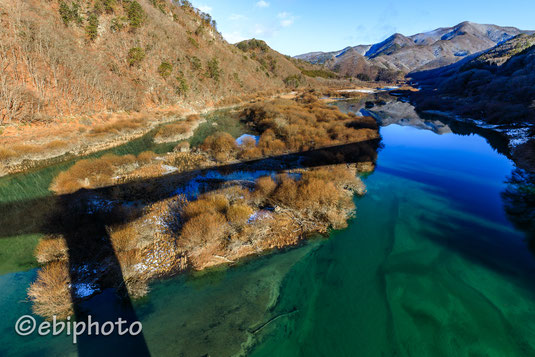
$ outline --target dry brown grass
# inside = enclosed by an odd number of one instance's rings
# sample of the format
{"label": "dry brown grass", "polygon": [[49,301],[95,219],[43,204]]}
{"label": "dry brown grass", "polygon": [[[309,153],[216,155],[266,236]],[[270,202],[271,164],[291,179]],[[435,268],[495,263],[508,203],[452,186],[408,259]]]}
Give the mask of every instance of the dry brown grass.
{"label": "dry brown grass", "polygon": [[94,127],[90,130],[89,135],[93,136],[97,136],[111,134],[117,134],[123,131],[130,131],[134,130],[139,129],[146,124],[146,118],[142,117],[135,117],[127,119],[121,119],[108,123],[101,124]]}
{"label": "dry brown grass", "polygon": [[220,213],[211,212],[207,212],[195,216],[187,221],[183,226],[179,240],[179,245],[190,250],[196,247],[201,247],[208,242],[219,242],[226,236],[229,227],[224,215]]}
{"label": "dry brown grass", "polygon": [[122,252],[131,250],[137,247],[137,239],[138,234],[137,230],[135,226],[131,224],[127,224],[119,227],[108,229],[112,244],[116,252]]}
{"label": "dry brown grass", "polygon": [[124,250],[117,252],[117,256],[121,269],[123,277],[123,280],[127,289],[129,296],[133,298],[139,298],[145,296],[148,291],[148,280],[146,275],[140,273],[135,267],[142,262],[143,258],[140,249],[130,249],[128,250]]}
{"label": "dry brown grass", "polygon": [[68,264],[67,262],[60,262],[56,261],[48,264],[39,271],[36,281],[32,284],[28,290],[28,296],[33,302],[33,311],[37,314],[49,318],[55,315],[60,319],[64,319],[73,314],[73,307],[70,290],[70,278]]}
{"label": "dry brown grass", "polygon": [[[42,144],[38,144],[20,143],[19,141],[24,142],[24,139],[20,139],[16,138],[17,142],[5,145],[0,145],[0,160],[7,161],[17,161],[21,162],[24,157],[33,160],[41,160],[47,155],[53,157],[63,153],[72,143],[72,140],[55,140]],[[49,139],[46,135],[43,129],[43,138]],[[34,140],[27,140],[30,142]]]}
{"label": "dry brown grass", "polygon": [[185,141],[180,143],[175,147],[174,151],[181,152],[189,152],[190,150],[190,146],[189,142]]}
{"label": "dry brown grass", "polygon": [[202,145],[202,149],[208,152],[218,161],[224,162],[233,157],[237,149],[237,145],[235,139],[229,134],[225,132],[219,132],[215,134],[207,137]]}
{"label": "dry brown grass", "polygon": [[218,194],[212,194],[202,198],[188,203],[183,211],[185,219],[190,219],[203,213],[209,212],[218,213],[225,213],[229,205],[229,201],[225,196]]}
{"label": "dry brown grass", "polygon": [[331,165],[329,166],[306,171],[302,174],[304,179],[319,179],[323,181],[333,183],[336,187],[345,188],[358,192],[362,190],[364,186],[361,180],[357,176],[356,169],[351,169],[342,165]]}
{"label": "dry brown grass", "polygon": [[16,152],[13,150],[4,146],[0,146],[0,160],[6,160],[10,159],[15,156],[16,156]]}
{"label": "dry brown grass", "polygon": [[277,248],[282,248],[295,245],[299,243],[303,237],[302,235],[303,231],[298,222],[289,215],[277,215],[276,218],[262,222],[262,225],[266,225],[268,233],[259,240],[257,242],[260,250],[267,250]]}
{"label": "dry brown grass", "polygon": [[127,175],[127,181],[133,179],[143,179],[162,176],[167,171],[162,167],[161,163],[155,163],[153,164],[149,164],[136,169]]}
{"label": "dry brown grass", "polygon": [[238,158],[246,160],[249,160],[259,158],[262,156],[262,151],[257,146],[255,138],[247,137],[243,139],[242,143],[239,148]]}
{"label": "dry brown grass", "polygon": [[174,141],[182,140],[189,136],[193,134],[191,124],[187,122],[182,122],[180,123],[170,124],[161,127],[156,134],[155,139],[165,140],[170,139],[175,139]]}
{"label": "dry brown grass", "polygon": [[266,177],[261,177],[258,179],[256,181],[255,193],[260,197],[270,197],[277,187],[277,183],[269,176],[264,176]]}
{"label": "dry brown grass", "polygon": [[217,102],[217,106],[221,106],[221,107],[234,105],[242,103],[243,101],[240,97],[236,96],[231,96],[222,99]]}
{"label": "dry brown grass", "polygon": [[262,157],[262,150],[259,148],[255,146],[256,147],[246,147],[241,150],[238,157],[240,159],[246,160],[250,160],[257,159]]}
{"label": "dry brown grass", "polygon": [[44,147],[45,150],[56,150],[65,148],[69,144],[61,140],[54,140],[54,141],[47,143]]}
{"label": "dry brown grass", "polygon": [[64,238],[62,237],[45,237],[40,240],[35,250],[35,256],[37,260],[40,264],[48,263],[54,261],[66,261],[68,258],[68,248]]}
{"label": "dry brown grass", "polygon": [[311,93],[305,93],[295,100],[280,99],[252,105],[243,110],[241,117],[252,125],[256,131],[262,133],[258,145],[263,155],[275,155],[290,151],[303,151],[321,147],[337,145],[366,140],[378,137],[377,126],[374,120],[369,118],[362,118],[340,112],[336,107],[329,106],[317,100],[316,96]]}
{"label": "dry brown grass", "polygon": [[253,214],[254,210],[250,206],[243,204],[236,204],[230,206],[227,211],[226,214],[227,219],[234,224],[242,225],[248,221],[249,217]]}
{"label": "dry brown grass", "polygon": [[201,116],[198,114],[190,114],[192,115],[188,115],[186,119],[187,122],[192,123],[198,122],[202,120]]}
{"label": "dry brown grass", "polygon": [[356,171],[341,165],[326,168],[304,170],[300,179],[297,180],[287,174],[279,175],[276,183],[269,177],[257,179],[255,191],[255,196],[259,202],[267,201],[289,210],[297,217],[308,230],[325,233],[329,227],[338,228],[344,227],[348,218],[355,209],[351,192],[362,192],[362,182],[355,176]]}
{"label": "dry brown grass", "polygon": [[[185,152],[174,152],[173,155],[167,158],[167,163],[177,168],[180,172],[189,171],[209,166],[213,164],[205,155],[197,153]],[[181,146],[179,145],[175,150],[176,151],[181,149],[176,149]]]}
{"label": "dry brown grass", "polygon": [[142,164],[147,164],[153,161],[157,156],[157,154],[151,151],[147,151],[140,153],[137,157],[137,161]]}
{"label": "dry brown grass", "polygon": [[56,176],[52,182],[50,189],[57,194],[62,194],[75,192],[82,188],[93,188],[106,186],[113,184],[113,177],[121,167],[131,165],[136,162],[136,157],[132,155],[119,156],[110,154],[107,154],[98,159],[87,159],[76,162],[72,167]]}

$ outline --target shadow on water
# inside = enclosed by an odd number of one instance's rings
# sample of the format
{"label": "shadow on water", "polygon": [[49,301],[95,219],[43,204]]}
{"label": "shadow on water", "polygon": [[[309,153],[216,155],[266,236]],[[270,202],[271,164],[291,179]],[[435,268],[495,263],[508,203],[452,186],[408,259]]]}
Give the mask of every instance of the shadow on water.
{"label": "shadow on water", "polygon": [[[73,302],[79,301],[78,291],[74,288],[84,283],[88,269],[98,269],[106,266],[106,271],[98,285],[115,287],[115,294],[107,294],[106,304],[117,307],[102,314],[102,309],[86,309],[83,303],[74,303],[74,313],[76,320],[88,322],[89,316],[101,326],[107,321],[116,322],[119,318],[125,321],[125,325],[120,328],[126,329],[134,322],[138,320],[123,279],[120,263],[116,255],[106,228],[109,224],[116,224],[125,223],[136,215],[131,213],[127,215],[116,209],[110,212],[93,212],[91,208],[91,193],[83,192],[75,196],[60,196],[56,202],[56,210],[51,217],[45,232],[51,234],[62,234],[67,244],[69,260],[69,267],[71,286],[71,298]],[[142,331],[136,335],[126,334],[120,337],[117,325],[112,335],[99,338],[83,332],[78,338],[79,356],[93,356],[97,353],[107,352],[116,355],[127,355],[146,356],[150,355]]]}
{"label": "shadow on water", "polygon": [[[120,318],[127,322],[126,327],[138,320],[121,271],[121,266],[106,227],[127,223],[139,217],[146,206],[174,195],[178,188],[185,186],[191,179],[212,171],[224,173],[265,170],[280,172],[296,168],[308,168],[337,164],[345,164],[376,161],[380,139],[371,140],[244,162],[129,182],[108,187],[79,191],[75,193],[0,204],[0,238],[36,233],[48,235],[60,235],[64,237],[68,248],[71,295],[74,306],[75,320],[80,321],[87,321],[89,315],[102,326],[105,321],[115,322]],[[146,356],[150,355],[143,333],[133,336],[129,334],[119,336],[116,328],[112,336],[99,336],[83,334],[78,338],[78,350],[80,356],[91,356],[101,353],[117,355],[133,355]],[[77,289],[87,280],[88,270],[101,269],[98,285],[102,293],[85,302]],[[203,188],[204,192],[221,187],[226,182],[221,182]],[[124,205],[125,202],[140,202],[136,205]]]}

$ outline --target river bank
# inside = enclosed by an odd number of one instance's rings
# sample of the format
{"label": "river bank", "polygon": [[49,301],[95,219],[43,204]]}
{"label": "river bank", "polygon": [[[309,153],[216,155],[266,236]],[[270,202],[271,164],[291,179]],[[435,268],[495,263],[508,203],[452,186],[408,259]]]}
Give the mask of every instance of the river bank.
{"label": "river bank", "polygon": [[[78,303],[110,288],[124,287],[130,298],[147,295],[149,281],[189,270],[202,270],[216,265],[234,263],[244,257],[296,245],[313,235],[344,227],[355,208],[351,199],[354,193],[363,194],[365,190],[357,175],[373,169],[378,141],[377,126],[372,119],[340,113],[336,108],[323,104],[310,94],[304,94],[295,100],[279,99],[248,105],[232,119],[258,136],[258,141],[250,138],[240,139],[242,132],[231,134],[219,132],[206,136],[202,145],[191,149],[181,146],[173,152],[161,155],[149,152],[126,156],[105,155],[97,159],[81,160],[54,178],[49,189],[59,195],[43,203],[48,211],[43,228],[35,227],[45,234],[36,248],[37,259],[43,266],[29,292],[36,313],[45,316],[69,317]],[[204,128],[215,130],[210,123],[203,123]]]}
{"label": "river bank", "polygon": [[[114,148],[125,144],[133,140],[138,139],[164,124],[182,122],[193,116],[205,116],[216,111],[233,109],[252,101],[273,98],[280,95],[294,97],[296,92],[289,93],[260,93],[239,97],[233,97],[228,100],[223,100],[212,107],[204,108],[200,110],[190,107],[173,106],[138,112],[118,112],[102,113],[91,116],[74,116],[57,119],[50,123],[36,123],[31,125],[6,127],[0,128],[0,177],[35,169],[42,168]],[[170,142],[172,138],[162,138],[159,143]],[[179,135],[177,140],[173,142],[182,140]]]}
{"label": "river bank", "polygon": [[[308,240],[294,248],[217,267],[152,282],[150,295],[133,303],[151,354],[164,356],[241,355],[261,356],[336,353],[340,355],[417,355],[454,356],[476,353],[492,356],[525,356],[533,351],[533,284],[531,279],[534,262],[523,232],[512,225],[503,209],[502,193],[509,187],[507,179],[514,167],[512,162],[497,152],[479,135],[438,134],[434,131],[391,125],[381,129],[384,147],[380,152],[375,172],[363,178],[368,190],[364,197],[355,199],[359,217],[349,220],[348,228],[330,233],[329,238]],[[4,318],[0,326],[5,333],[0,336],[1,353],[7,356],[33,352],[45,355],[88,353],[100,351],[121,352],[121,339],[113,336],[102,338],[93,335],[84,345],[74,346],[68,336],[16,336],[12,327],[19,316],[32,313],[25,291],[35,278],[35,271],[0,276],[0,285],[4,291],[0,304]],[[107,292],[81,303],[87,311],[105,316],[119,308]]]}

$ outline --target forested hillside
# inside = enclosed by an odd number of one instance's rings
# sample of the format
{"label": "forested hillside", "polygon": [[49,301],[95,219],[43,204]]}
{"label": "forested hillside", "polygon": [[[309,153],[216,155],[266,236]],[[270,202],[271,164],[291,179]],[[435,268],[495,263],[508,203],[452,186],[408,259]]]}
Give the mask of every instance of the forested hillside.
{"label": "forested hillside", "polygon": [[264,66],[251,56],[225,41],[217,30],[216,23],[210,16],[194,8],[188,1],[142,0],[22,0],[18,1],[0,0],[0,125],[52,120],[60,117],[106,111],[137,110],[155,107],[179,105],[199,108],[210,105],[224,98],[248,93],[286,88],[287,77],[300,75],[301,71],[289,61],[281,61]]}

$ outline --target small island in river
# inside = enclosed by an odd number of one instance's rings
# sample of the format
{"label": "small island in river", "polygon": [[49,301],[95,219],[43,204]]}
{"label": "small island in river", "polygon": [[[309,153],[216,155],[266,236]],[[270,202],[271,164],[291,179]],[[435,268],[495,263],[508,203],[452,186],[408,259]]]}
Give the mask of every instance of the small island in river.
{"label": "small island in river", "polygon": [[[28,291],[35,313],[45,317],[59,316],[64,318],[72,314],[75,303],[111,287],[120,292],[124,283],[124,293],[135,299],[148,293],[150,280],[235,262],[244,257],[296,245],[308,237],[345,227],[349,218],[355,214],[354,194],[362,195],[366,190],[358,175],[373,170],[379,139],[377,123],[371,118],[344,113],[320,100],[315,92],[306,92],[293,99],[272,99],[246,105],[228,113],[250,134],[237,140],[228,133],[219,130],[205,137],[200,145],[191,147],[184,141],[178,144],[173,152],[161,155],[146,151],[136,156],[105,155],[100,158],[81,160],[55,178],[50,187],[59,202],[50,213],[55,232],[42,238],[34,253],[42,267]],[[161,127],[158,133],[183,129],[179,123]],[[183,123],[199,123],[201,119],[193,116]]]}

